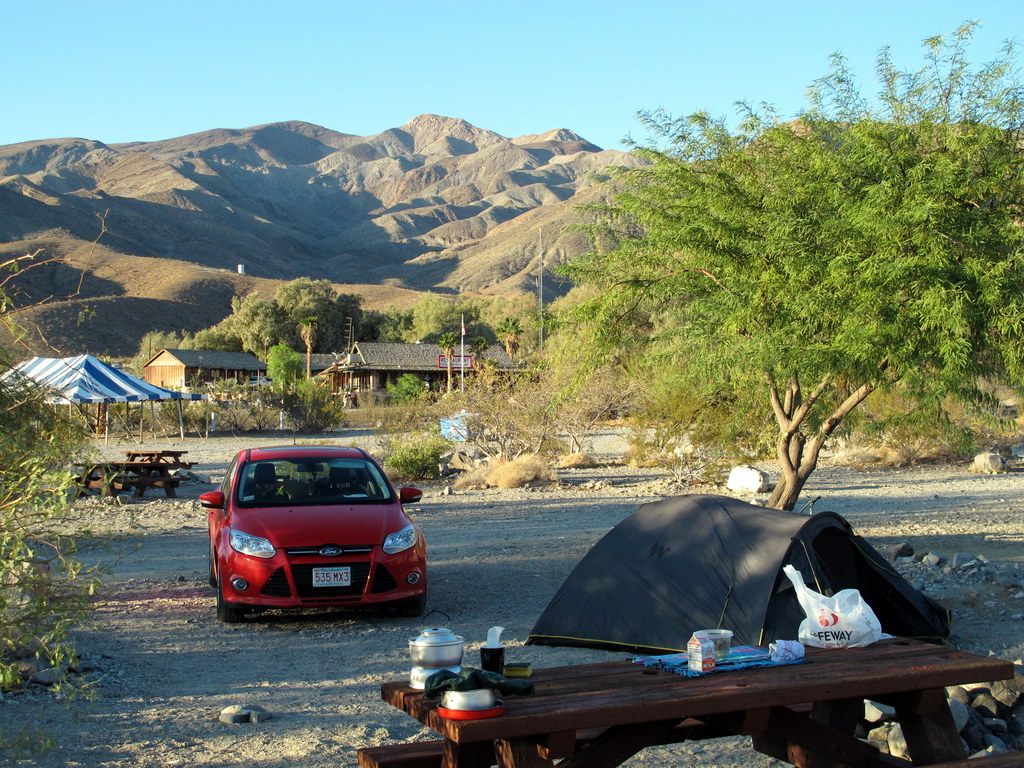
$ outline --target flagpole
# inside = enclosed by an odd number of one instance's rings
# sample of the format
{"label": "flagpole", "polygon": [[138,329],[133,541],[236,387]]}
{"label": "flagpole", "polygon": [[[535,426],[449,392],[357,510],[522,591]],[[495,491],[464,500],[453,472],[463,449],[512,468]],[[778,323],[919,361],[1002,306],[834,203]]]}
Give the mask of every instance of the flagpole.
{"label": "flagpole", "polygon": [[461,391],[464,392],[465,388],[465,355],[464,346],[466,330],[464,318],[464,313],[461,317],[461,332],[460,355],[461,387]]}

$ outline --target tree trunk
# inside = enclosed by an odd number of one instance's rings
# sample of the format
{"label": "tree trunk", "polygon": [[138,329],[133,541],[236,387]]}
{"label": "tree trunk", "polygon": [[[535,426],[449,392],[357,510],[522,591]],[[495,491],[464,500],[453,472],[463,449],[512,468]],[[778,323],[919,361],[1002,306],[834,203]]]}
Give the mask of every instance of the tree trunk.
{"label": "tree trunk", "polygon": [[822,395],[831,384],[831,377],[826,375],[805,401],[798,376],[794,376],[788,381],[783,396],[769,378],[769,395],[780,433],[776,448],[781,472],[781,477],[768,501],[767,506],[792,511],[809,477],[816,468],[820,453],[825,443],[846,416],[858,406],[874,389],[874,384],[866,383],[855,389],[835,408],[810,442],[802,430],[808,416]]}

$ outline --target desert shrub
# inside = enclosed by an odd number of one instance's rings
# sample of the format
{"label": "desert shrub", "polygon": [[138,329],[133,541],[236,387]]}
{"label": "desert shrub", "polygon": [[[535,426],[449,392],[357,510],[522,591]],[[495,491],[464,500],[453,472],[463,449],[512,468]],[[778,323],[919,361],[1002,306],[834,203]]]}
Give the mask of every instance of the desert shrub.
{"label": "desert shrub", "polygon": [[278,427],[280,416],[281,396],[268,388],[253,388],[232,379],[225,382],[218,382],[208,389],[212,408],[216,415],[216,429],[226,430],[236,434],[249,431],[263,432]]}
{"label": "desert shrub", "polygon": [[452,485],[457,489],[479,489],[488,487],[488,476],[492,468],[488,465],[484,465],[472,470],[457,475]]}
{"label": "desert shrub", "polygon": [[522,455],[511,461],[500,461],[492,465],[486,479],[487,485],[498,488],[512,488],[521,487],[534,482],[558,482],[557,474],[537,455]]}
{"label": "desert shrub", "polygon": [[590,468],[598,466],[598,462],[591,455],[580,452],[562,456],[558,459],[557,466],[560,468]]}
{"label": "desert shrub", "polygon": [[326,388],[314,380],[301,380],[292,388],[269,395],[284,411],[293,429],[298,432],[313,433],[323,432],[344,425],[346,421],[345,411],[338,399]]}
{"label": "desert shrub", "polygon": [[430,479],[439,477],[439,467],[441,456],[452,448],[447,440],[436,434],[430,433],[422,433],[418,435],[409,435],[393,438],[385,464],[387,470],[397,479]]}
{"label": "desert shrub", "polygon": [[666,472],[672,481],[681,486],[719,484],[723,482],[731,465],[736,462],[710,449],[692,445],[685,435],[659,429],[647,430],[634,429],[630,434],[630,443],[624,455],[624,461],[628,466],[660,469]]}
{"label": "desert shrub", "polygon": [[465,422],[469,430],[469,442],[490,458],[499,458],[509,461],[519,456],[529,454],[550,454],[564,452],[565,446],[555,438],[557,408],[554,402],[550,382],[532,372],[525,371],[513,378],[505,378],[486,386],[473,385],[464,393],[453,393],[442,401],[448,408],[446,415],[462,411],[466,412]]}
{"label": "desert shrub", "polygon": [[[90,596],[98,586],[98,571],[84,567],[77,559],[69,528],[70,508],[68,500],[72,477],[67,468],[72,456],[84,444],[83,422],[68,415],[64,408],[54,408],[45,402],[45,393],[14,380],[0,378],[0,515],[0,690],[6,691],[21,686],[20,661],[34,657],[45,666],[61,668],[73,662],[75,653],[71,630],[89,618]],[[0,749],[37,750],[47,743],[38,733],[25,730],[13,733],[0,733]],[[76,691],[69,683],[59,684],[62,696],[68,701]],[[0,372],[10,369],[6,362],[0,364]]]}
{"label": "desert shrub", "polygon": [[[194,401],[188,400],[182,401],[170,400],[159,402],[156,407],[156,419],[159,431],[165,434],[178,434],[183,427],[186,434],[190,432],[200,434],[205,432],[207,404],[203,401]],[[179,420],[179,401],[181,405],[181,416]]]}
{"label": "desert shrub", "polygon": [[911,402],[897,391],[874,392],[851,424],[851,428],[834,447],[845,461],[893,466],[905,466],[921,462],[967,458],[976,452],[980,443],[989,444],[995,435],[1018,431],[1012,419],[1000,419],[994,411],[976,410],[970,413],[962,407],[938,403],[924,406]]}

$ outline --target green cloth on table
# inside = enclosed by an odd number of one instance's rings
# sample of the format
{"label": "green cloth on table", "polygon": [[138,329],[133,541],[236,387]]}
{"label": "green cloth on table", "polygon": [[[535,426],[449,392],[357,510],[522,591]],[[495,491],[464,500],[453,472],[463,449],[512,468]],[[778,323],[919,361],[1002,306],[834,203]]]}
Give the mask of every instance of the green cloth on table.
{"label": "green cloth on table", "polygon": [[438,698],[445,691],[464,691],[493,688],[502,694],[528,695],[534,692],[534,684],[527,680],[508,678],[498,673],[470,668],[462,668],[458,674],[447,669],[442,669],[426,678],[424,688],[424,697],[430,699]]}

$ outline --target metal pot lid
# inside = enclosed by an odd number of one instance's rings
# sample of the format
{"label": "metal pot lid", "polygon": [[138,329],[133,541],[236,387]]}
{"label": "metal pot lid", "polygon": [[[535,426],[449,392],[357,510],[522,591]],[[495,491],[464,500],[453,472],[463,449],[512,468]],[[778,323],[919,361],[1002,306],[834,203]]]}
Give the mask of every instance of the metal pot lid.
{"label": "metal pot lid", "polygon": [[448,628],[429,628],[423,630],[419,636],[410,640],[410,644],[418,646],[434,646],[458,644],[463,643],[463,637],[454,635]]}

